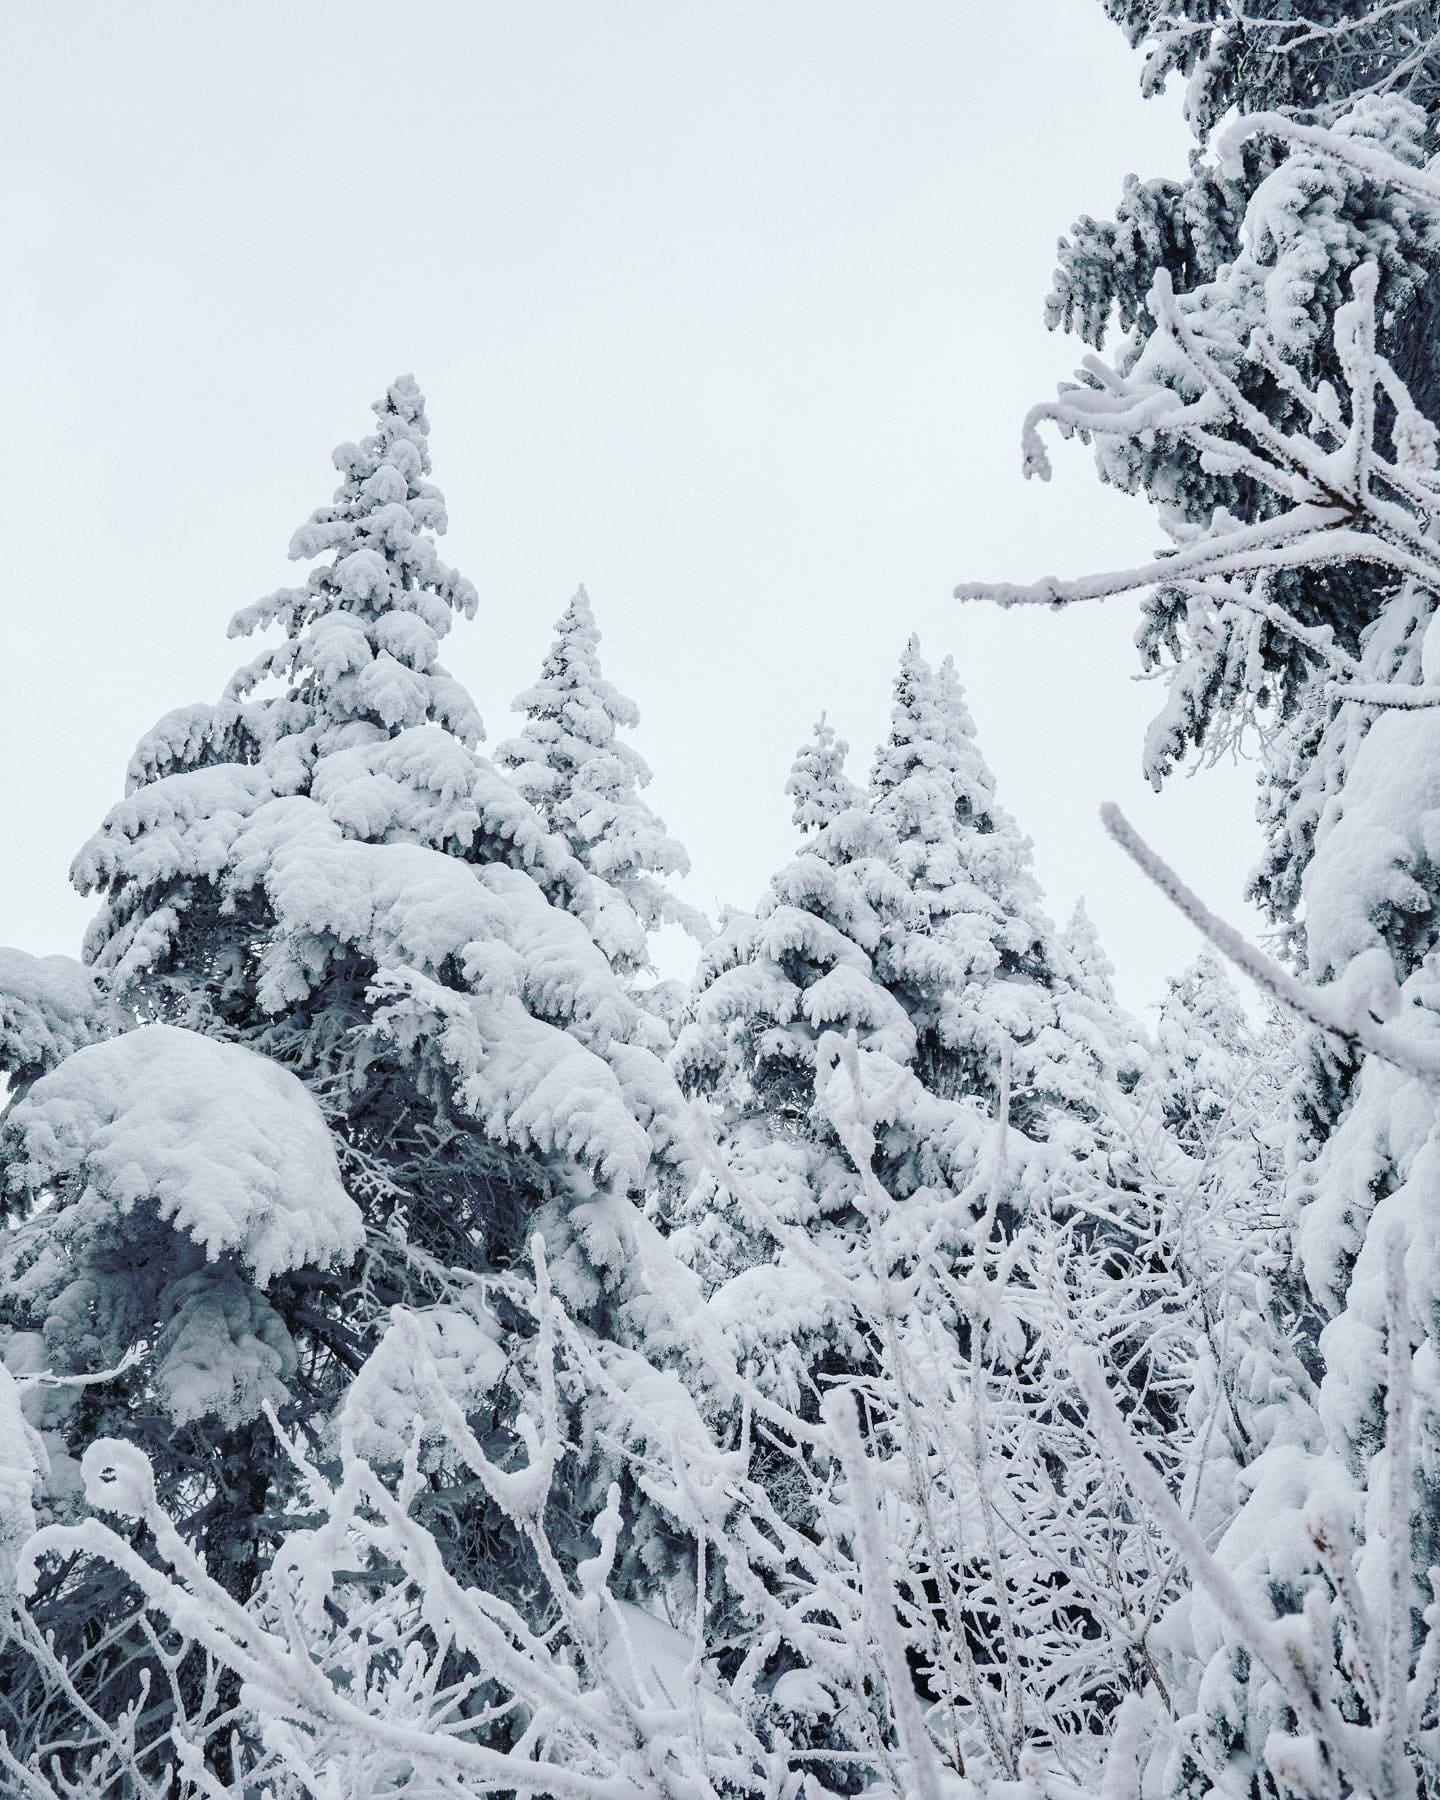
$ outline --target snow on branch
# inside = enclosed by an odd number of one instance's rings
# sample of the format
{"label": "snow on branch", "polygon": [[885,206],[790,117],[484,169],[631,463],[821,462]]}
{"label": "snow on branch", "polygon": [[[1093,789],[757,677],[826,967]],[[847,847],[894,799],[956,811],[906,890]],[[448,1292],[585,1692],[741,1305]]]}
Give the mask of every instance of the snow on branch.
{"label": "snow on branch", "polygon": [[[1097,1434],[1118,1461],[1130,1486],[1184,1558],[1193,1580],[1205,1590],[1246,1649],[1275,1679],[1304,1729],[1315,1737],[1355,1792],[1399,1799],[1402,1787],[1382,1784],[1382,1772],[1391,1759],[1373,1729],[1348,1723],[1323,1688],[1306,1639],[1307,1616],[1281,1621],[1257,1617],[1223,1564],[1212,1554],[1198,1529],[1179,1507],[1126,1428],[1105,1383],[1093,1353],[1085,1349],[1075,1353],[1074,1372]],[[1267,1759],[1286,1752],[1289,1740],[1273,1739],[1267,1746]]]}
{"label": "snow on branch", "polygon": [[1350,683],[1332,682],[1326,686],[1327,693],[1337,699],[1369,707],[1405,710],[1416,710],[1440,705],[1440,684],[1409,685],[1388,683],[1356,682]]}
{"label": "snow on branch", "polygon": [[[1299,401],[1308,429],[1284,429],[1254,405],[1196,328],[1164,269],[1158,271],[1148,298],[1158,340],[1169,345],[1170,364],[1160,369],[1149,356],[1124,375],[1092,355],[1084,363],[1089,385],[1068,388],[1027,415],[1023,432],[1025,474],[1047,479],[1051,468],[1039,428],[1052,423],[1063,435],[1146,448],[1162,443],[1190,451],[1205,472],[1243,477],[1269,497],[1271,515],[1242,523],[1221,505],[1198,530],[1167,520],[1174,543],[1147,563],[1067,580],[1050,575],[1030,584],[964,582],[954,589],[956,599],[1060,607],[1160,586],[1181,592],[1201,614],[1237,606],[1287,634],[1334,672],[1334,696],[1370,707],[1418,708],[1440,704],[1440,690],[1365,681],[1359,663],[1339,648],[1328,625],[1305,625],[1269,596],[1275,575],[1353,563],[1378,568],[1440,593],[1440,544],[1431,527],[1440,507],[1435,426],[1420,413],[1393,367],[1376,349],[1377,264],[1363,262],[1351,277],[1351,297],[1334,313],[1334,352],[1349,399],[1344,412],[1325,382],[1312,391],[1261,331],[1253,333],[1244,354]],[[1406,165],[1348,139],[1334,138],[1335,155],[1415,175]],[[1440,204],[1440,181],[1426,176],[1425,197]],[[1332,135],[1295,126],[1305,143]]]}
{"label": "snow on branch", "polygon": [[1140,835],[1113,802],[1102,806],[1100,816],[1108,834],[1216,949],[1260,987],[1263,992],[1353,1050],[1367,1052],[1434,1087],[1440,1087],[1440,1056],[1403,1037],[1374,1007],[1386,1003],[1367,990],[1376,973],[1368,957],[1357,957],[1347,973],[1354,978],[1325,990],[1301,982],[1248,941],[1231,925],[1214,915]]}
{"label": "snow on branch", "polygon": [[884,1671],[897,1730],[917,1800],[941,1800],[933,1749],[912,1683],[880,1521],[857,1421],[855,1395],[841,1387],[825,1395],[823,1415],[835,1438],[844,1472],[853,1490],[857,1554],[869,1616]]}
{"label": "snow on branch", "polygon": [[[1352,298],[1334,315],[1334,342],[1350,395],[1349,428],[1334,419],[1325,434],[1342,437],[1338,448],[1326,449],[1312,436],[1278,427],[1247,399],[1186,319],[1166,270],[1158,271],[1147,301],[1159,335],[1166,337],[1201,390],[1193,401],[1142,371],[1122,376],[1090,356],[1085,367],[1097,385],[1064,390],[1057,399],[1031,409],[1023,429],[1025,473],[1047,480],[1051,468],[1038,428],[1052,422],[1063,434],[1134,441],[1168,440],[1199,453],[1204,467],[1248,477],[1282,504],[1276,515],[1243,525],[1218,507],[1207,527],[1145,565],[1066,581],[1050,576],[1029,585],[969,582],[956,587],[954,597],[1017,604],[1062,606],[1153,586],[1251,579],[1273,572],[1355,561],[1383,566],[1432,588],[1440,587],[1440,544],[1428,532],[1428,518],[1440,505],[1432,444],[1428,458],[1398,429],[1402,441],[1388,458],[1377,445],[1377,388],[1390,398],[1399,418],[1419,417],[1397,375],[1374,346],[1378,268],[1372,261],[1361,264],[1352,277]],[[1269,367],[1279,355],[1256,333],[1248,353]],[[1315,419],[1333,415],[1333,403],[1318,393],[1306,395]]]}
{"label": "snow on branch", "polygon": [[1428,170],[1402,161],[1367,140],[1321,127],[1302,124],[1280,112],[1262,111],[1237,117],[1215,135],[1214,142],[1223,174],[1234,178],[1244,173],[1239,150],[1244,143],[1257,136],[1272,137],[1319,154],[1344,165],[1368,179],[1389,186],[1427,203],[1440,203],[1440,180]]}

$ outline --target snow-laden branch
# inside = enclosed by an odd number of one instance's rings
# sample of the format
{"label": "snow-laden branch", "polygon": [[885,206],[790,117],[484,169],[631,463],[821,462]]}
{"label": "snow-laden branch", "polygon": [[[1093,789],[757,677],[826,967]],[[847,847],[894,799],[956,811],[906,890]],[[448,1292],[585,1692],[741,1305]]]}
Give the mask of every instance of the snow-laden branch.
{"label": "snow-laden branch", "polygon": [[[369,1787],[338,1789],[320,1770],[336,1770],[357,1750],[403,1758],[434,1780],[450,1780],[471,1794],[502,1792],[566,1800],[631,1800],[668,1791],[661,1767],[685,1741],[673,1708],[636,1705],[614,1683],[612,1658],[598,1684],[586,1690],[560,1646],[529,1632],[516,1614],[448,1576],[436,1542],[364,1463],[350,1455],[341,1486],[328,1492],[327,1522],[319,1532],[301,1533],[281,1551],[268,1591],[281,1628],[266,1627],[212,1578],[157,1503],[148,1463],[133,1446],[101,1440],[85,1456],[87,1493],[92,1505],[149,1526],[167,1568],[156,1568],[101,1519],[44,1528],[31,1541],[26,1556],[31,1571],[46,1553],[94,1555],[124,1571],[157,1616],[241,1677],[252,1709],[288,1732],[290,1769],[304,1772],[305,1791],[336,1792],[364,1800]],[[463,1720],[443,1724],[443,1695],[434,1716],[415,1708],[403,1661],[390,1680],[368,1665],[384,1641],[329,1631],[327,1652],[318,1659],[306,1620],[327,1581],[327,1560],[343,1550],[363,1555],[365,1544],[384,1551],[382,1563],[397,1564],[422,1598],[421,1616],[445,1622],[436,1674],[447,1642],[469,1651],[542,1722],[534,1755],[468,1741]],[[560,1759],[542,1753],[548,1737]],[[560,1599],[575,1604],[567,1583]]]}
{"label": "snow-laden branch", "polygon": [[[1047,479],[1050,465],[1038,433],[1041,423],[1052,422],[1063,432],[1131,442],[1167,439],[1198,453],[1205,467],[1246,475],[1282,502],[1274,516],[1241,525],[1218,509],[1206,529],[1179,539],[1173,549],[1137,567],[1067,580],[1049,576],[1031,584],[963,583],[954,589],[956,599],[1054,607],[1107,598],[1161,584],[1204,594],[1218,582],[1245,584],[1278,572],[1356,562],[1380,566],[1429,588],[1440,588],[1440,543],[1429,533],[1429,517],[1440,508],[1440,485],[1433,472],[1433,444],[1428,457],[1404,435],[1391,458],[1376,445],[1375,391],[1383,390],[1402,419],[1420,418],[1393,369],[1375,350],[1376,264],[1367,261],[1352,277],[1352,299],[1335,313],[1335,350],[1350,391],[1350,422],[1337,449],[1323,449],[1313,437],[1279,428],[1249,401],[1192,327],[1177,300],[1167,271],[1158,271],[1147,301],[1160,336],[1167,337],[1200,386],[1200,398],[1188,402],[1176,389],[1141,372],[1122,376],[1087,358],[1099,385],[1073,389],[1032,410],[1024,426],[1025,472]],[[1257,596],[1240,601],[1316,649],[1312,635]],[[1281,359],[1256,334],[1250,355],[1267,366]],[[1330,412],[1319,395],[1306,395],[1316,417]]]}
{"label": "snow-laden branch", "polygon": [[1415,685],[1369,682],[1332,682],[1326,684],[1326,693],[1338,700],[1369,707],[1403,710],[1418,710],[1440,705],[1440,685],[1429,684]]}
{"label": "snow-laden branch", "polygon": [[1327,625],[1306,626],[1289,611],[1266,597],[1265,589],[1271,584],[1263,577],[1248,588],[1237,584],[1209,581],[1201,583],[1184,582],[1175,584],[1190,597],[1213,609],[1233,605],[1273,625],[1308,649],[1350,683],[1365,680],[1364,666],[1336,644],[1333,628]]}
{"label": "snow-laden branch", "polygon": [[961,583],[952,591],[956,600],[987,600],[1005,607],[1024,605],[1055,607],[1109,598],[1163,584],[1177,586],[1307,567],[1322,567],[1358,561],[1373,563],[1413,577],[1428,586],[1440,586],[1440,553],[1433,559],[1417,557],[1369,533],[1335,524],[1336,513],[1319,508],[1298,509],[1281,519],[1241,528],[1220,539],[1204,539],[1137,567],[1065,580],[1049,575],[1029,584]]}
{"label": "snow-laden branch", "polygon": [[1320,154],[1381,185],[1391,187],[1422,201],[1440,205],[1440,179],[1429,170],[1406,163],[1362,138],[1338,133],[1325,127],[1306,125],[1274,110],[1240,115],[1220,130],[1213,140],[1223,174],[1233,179],[1243,175],[1240,147],[1255,136],[1268,136]]}
{"label": "snow-laden branch", "polygon": [[[1383,1784],[1385,1749],[1372,1730],[1349,1723],[1320,1685],[1300,1625],[1310,1622],[1303,1617],[1283,1623],[1256,1615],[1229,1572],[1213,1554],[1194,1524],[1184,1515],[1128,1431],[1115,1406],[1093,1354],[1083,1350],[1076,1354],[1074,1372],[1097,1432],[1120,1465],[1132,1489],[1182,1555],[1193,1580],[1203,1587],[1238,1639],[1275,1679],[1304,1729],[1321,1742],[1356,1793],[1401,1800],[1404,1789]],[[1273,1741],[1266,1751],[1285,1750],[1285,1741]]]}
{"label": "snow-laden branch", "polygon": [[1140,836],[1115,803],[1106,803],[1099,812],[1107,833],[1223,956],[1249,977],[1264,993],[1356,1052],[1367,1052],[1434,1087],[1440,1087],[1440,1055],[1408,1039],[1367,1007],[1353,983],[1326,990],[1303,983],[1245,939],[1236,929],[1212,913],[1160,856]]}
{"label": "snow-laden branch", "polygon": [[857,1425],[854,1394],[838,1388],[825,1397],[824,1417],[836,1441],[842,1466],[852,1489],[859,1565],[870,1626],[877,1643],[900,1740],[917,1800],[941,1800],[933,1746],[928,1736],[912,1684],[904,1639],[899,1628],[890,1564],[881,1534],[876,1500],[870,1484],[869,1467]]}

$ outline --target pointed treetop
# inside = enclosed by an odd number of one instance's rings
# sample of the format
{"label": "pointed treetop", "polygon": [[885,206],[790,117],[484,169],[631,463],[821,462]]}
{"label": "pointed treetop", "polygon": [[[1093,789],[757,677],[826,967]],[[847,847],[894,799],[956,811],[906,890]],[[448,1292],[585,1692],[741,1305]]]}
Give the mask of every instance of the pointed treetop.
{"label": "pointed treetop", "polygon": [[1222,960],[1208,945],[1203,946],[1192,963],[1177,976],[1166,978],[1166,998],[1161,1003],[1161,1012],[1182,1017],[1227,1043],[1244,1042],[1250,1035],[1250,1026],[1239,989]]}
{"label": "pointed treetop", "polygon": [[597,749],[614,754],[626,765],[637,785],[647,785],[651,775],[637,751],[615,740],[616,727],[633,728],[640,722],[637,705],[602,676],[599,659],[600,635],[586,589],[581,584],[554,626],[555,636],[543,662],[538,680],[516,697],[512,708],[527,715],[527,730],[498,753],[501,761],[512,760],[507,753],[518,744],[545,746],[550,766],[578,768]]}
{"label": "pointed treetop", "polygon": [[933,837],[944,819],[969,822],[982,831],[994,830],[1004,817],[994,805],[994,781],[976,742],[976,731],[950,656],[935,670],[924,659],[917,636],[910,636],[896,677],[889,735],[876,752],[870,779],[877,809],[888,818],[900,836]]}
{"label": "pointed treetop", "polygon": [[986,921],[980,929],[1007,953],[1032,957],[1054,930],[1043,917],[1042,898],[1032,870],[1030,844],[995,798],[995,781],[982,753],[952,658],[933,669],[922,657],[917,637],[911,636],[896,677],[890,731],[873,759],[871,796],[873,816],[894,835],[898,865],[934,918],[963,915]]}
{"label": "pointed treetop", "polygon": [[1155,1074],[1168,1122],[1187,1151],[1202,1150],[1227,1113],[1254,1059],[1254,1037],[1239,991],[1222,962],[1207,946],[1181,975],[1167,979],[1165,996],[1157,1008]]}
{"label": "pointed treetop", "polygon": [[238,612],[230,624],[231,636],[246,635],[275,623],[286,639],[238,672],[227,692],[240,702],[269,677],[287,682],[286,701],[265,703],[252,725],[262,740],[314,728],[320,749],[382,738],[411,727],[438,722],[469,744],[484,734],[471,699],[437,662],[439,640],[449,630],[455,611],[472,618],[478,601],[474,585],[438,560],[435,541],[448,527],[442,493],[426,479],[431,469],[424,398],[411,375],[400,376],[373,405],[379,428],[358,444],[343,443],[332,456],[343,479],[330,504],[317,509],[290,540],[292,560],[325,556],[301,588],[286,588]]}
{"label": "pointed treetop", "polygon": [[642,756],[616,734],[639,724],[637,705],[602,676],[598,652],[600,636],[587,593],[581,585],[555,626],[555,635],[536,682],[517,697],[513,707],[526,715],[523,731],[497,748],[496,761],[510,769],[514,784],[590,873],[612,884],[629,902],[646,931],[672,919],[702,941],[709,933],[708,921],[667,891],[658,877],[689,872],[689,857],[640,795],[652,775]]}
{"label": "pointed treetop", "polygon": [[862,805],[866,796],[847,778],[844,767],[849,745],[837,738],[822,712],[810,740],[797,751],[784,791],[792,797],[792,823],[803,832],[809,832],[829,824],[842,813]]}
{"label": "pointed treetop", "polygon": [[1086,906],[1085,899],[1080,896],[1061,935],[1062,945],[1074,961],[1076,986],[1085,994],[1108,1007],[1115,1006],[1114,967],[1107,955]]}
{"label": "pointed treetop", "polygon": [[932,670],[912,636],[896,678],[890,733],[875,755],[871,795],[871,816],[891,837],[890,863],[910,893],[909,916],[892,921],[875,961],[882,980],[903,1002],[919,1036],[920,1056],[939,1092],[997,1094],[1003,1042],[1013,1046],[1014,1099],[1062,1090],[1043,1041],[1058,975],[1053,932],[1034,873],[1029,842],[995,799],[995,789],[951,660]]}
{"label": "pointed treetop", "polygon": [[1106,1078],[1116,1080],[1124,1093],[1131,1093],[1149,1062],[1149,1050],[1139,1025],[1120,1007],[1114,984],[1114,968],[1105,951],[1082,896],[1061,935],[1056,962],[1062,985],[1056,996],[1062,1022],[1076,1040],[1084,1044]]}

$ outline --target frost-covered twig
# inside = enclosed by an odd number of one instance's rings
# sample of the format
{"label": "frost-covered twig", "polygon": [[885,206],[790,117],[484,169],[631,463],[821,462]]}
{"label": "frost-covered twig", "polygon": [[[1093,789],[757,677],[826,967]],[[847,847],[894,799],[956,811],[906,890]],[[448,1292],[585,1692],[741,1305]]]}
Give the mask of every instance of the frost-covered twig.
{"label": "frost-covered twig", "polygon": [[854,1394],[837,1388],[825,1398],[825,1419],[837,1442],[842,1466],[852,1487],[858,1554],[870,1626],[879,1647],[886,1683],[909,1775],[919,1800],[939,1800],[940,1790],[934,1763],[934,1750],[916,1701],[902,1638],[897,1627],[889,1561],[879,1534],[876,1501],[870,1488],[868,1466],[856,1422]]}
{"label": "frost-covered twig", "polygon": [[1107,832],[1159,889],[1222,954],[1270,996],[1352,1050],[1376,1056],[1433,1087],[1440,1086],[1440,1055],[1407,1039],[1343,994],[1315,988],[1302,982],[1247,941],[1236,929],[1214,915],[1140,836],[1115,803],[1105,803],[1100,815]]}
{"label": "frost-covered twig", "polygon": [[1316,1673],[1293,1632],[1255,1614],[1222,1564],[1214,1556],[1191,1521],[1185,1517],[1132,1438],[1115,1407],[1092,1352],[1079,1352],[1074,1371],[1098,1433],[1121,1465],[1134,1492],[1182,1554],[1193,1580],[1202,1585],[1239,1640],[1276,1680],[1305,1729],[1314,1732],[1359,1793],[1391,1794],[1377,1785],[1377,1747],[1368,1731],[1347,1722],[1317,1684]]}
{"label": "frost-covered twig", "polygon": [[[1350,392],[1348,425],[1290,372],[1289,385],[1340,444],[1327,450],[1311,436],[1275,425],[1248,397],[1189,322],[1162,268],[1148,298],[1158,334],[1170,341],[1200,393],[1194,400],[1143,372],[1120,376],[1091,358],[1097,385],[1069,389],[1031,412],[1024,427],[1026,473],[1047,477],[1050,465],[1037,431],[1041,423],[1128,445],[1168,441],[1198,457],[1203,468],[1245,477],[1272,496],[1273,514],[1241,524],[1218,507],[1204,528],[1173,531],[1174,547],[1143,565],[1067,580],[1048,577],[1032,584],[964,583],[955,588],[956,599],[1059,607],[1159,587],[1175,589],[1213,610],[1234,603],[1264,619],[1354,683],[1339,694],[1364,704],[1410,706],[1434,704],[1425,689],[1400,691],[1365,682],[1360,664],[1336,645],[1331,628],[1304,624],[1263,591],[1275,575],[1352,564],[1373,565],[1440,592],[1440,544],[1431,533],[1430,520],[1440,509],[1440,485],[1434,471],[1434,430],[1419,414],[1391,365],[1375,348],[1377,265],[1366,261],[1353,273],[1352,298],[1335,312],[1334,350]],[[1395,455],[1385,456],[1378,445],[1377,389],[1390,401]],[[1287,365],[1258,335],[1248,354],[1267,369]]]}

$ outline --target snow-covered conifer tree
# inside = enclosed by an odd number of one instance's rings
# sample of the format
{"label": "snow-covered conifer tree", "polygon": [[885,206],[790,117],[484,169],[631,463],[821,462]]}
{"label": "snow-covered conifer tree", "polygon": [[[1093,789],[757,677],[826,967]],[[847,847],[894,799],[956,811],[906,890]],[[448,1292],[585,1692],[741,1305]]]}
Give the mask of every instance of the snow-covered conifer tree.
{"label": "snow-covered conifer tree", "polygon": [[841,814],[862,804],[864,796],[844,772],[849,745],[838,738],[823,713],[814,728],[813,739],[798,751],[784,789],[792,797],[792,824],[803,833],[825,826]]}
{"label": "snow-covered conifer tree", "polygon": [[[803,1412],[839,1386],[863,1393],[878,1484],[898,1494],[895,1581],[922,1690],[945,1716],[953,1754],[1014,1775],[1029,1744],[1080,1759],[1127,1681],[1128,1641],[1166,1578],[1143,1528],[1114,1581],[1114,1540],[1093,1535],[1110,1478],[1075,1431],[1076,1409],[1062,1377],[1073,1341],[1091,1342],[1135,1371],[1156,1358],[1153,1344],[1137,1344],[1126,1306],[1153,1313],[1148,1330],[1162,1337],[1168,1308],[1148,1267],[1153,1210],[1123,1132],[1107,1118],[1125,1035],[1045,919],[1025,840],[999,805],[951,664],[932,670],[912,640],[896,681],[894,714],[869,796],[850,785],[828,725],[799,752],[787,786],[804,839],[753,915],[733,915],[706,952],[674,1063],[685,1085],[711,1097],[723,1156],[685,1214],[679,1240],[711,1289],[711,1308],[761,1387]],[[758,1468],[793,1517],[818,1504],[804,1454],[770,1441]],[[1135,1376],[1138,1404],[1160,1399],[1168,1376]],[[1089,1634],[1109,1646],[1086,1659],[1076,1648]]]}
{"label": "snow-covered conifer tree", "polygon": [[[702,955],[688,1020],[681,1027],[672,1062],[683,1087],[713,1099],[728,1168],[767,1210],[763,1219],[734,1197],[721,1205],[710,1183],[686,1197],[683,1250],[713,1289],[724,1289],[723,1313],[739,1334],[739,1347],[791,1406],[817,1405],[812,1371],[832,1355],[837,1338],[846,1340],[851,1358],[862,1354],[845,1311],[813,1276],[776,1262],[771,1219],[816,1237],[854,1225],[855,1173],[814,1099],[818,1046],[827,1032],[855,1032],[858,1044],[901,1077],[914,1061],[915,1033],[903,1009],[876,974],[875,963],[896,915],[909,911],[911,900],[893,861],[893,840],[844,773],[845,746],[823,720],[797,755],[787,782],[802,843],[753,913],[731,912]],[[920,1140],[896,1118],[892,1142],[918,1150]],[[925,1099],[912,1079],[907,1090],[912,1105]]]}
{"label": "snow-covered conifer tree", "polygon": [[1187,1153],[1200,1153],[1216,1132],[1223,1129],[1237,1091],[1252,1073],[1257,1051],[1238,990],[1215,953],[1207,947],[1180,976],[1169,979],[1158,1012],[1151,1072],[1169,1128]]}
{"label": "snow-covered conifer tree", "polygon": [[[636,1208],[654,1162],[679,1155],[680,1100],[601,947],[625,907],[474,748],[481,726],[471,700],[438,661],[439,640],[476,595],[435,553],[446,515],[431,473],[423,398],[407,376],[377,402],[375,434],[335,452],[342,486],[291,541],[295,558],[323,558],[305,580],[238,614],[235,632],[278,626],[282,638],[239,671],[222,702],[173,712],[140,742],[124,799],[75,861],[76,883],[103,896],[85,951],[104,1004],[140,1027],[93,1043],[86,974],[6,972],[13,1067],[35,1080],[6,1123],[9,1229],[0,1245],[5,1361],[25,1373],[111,1377],[45,1403],[53,1487],[35,1490],[39,1508],[62,1518],[77,1505],[76,1458],[107,1433],[150,1457],[160,1503],[237,1601],[254,1589],[297,1498],[298,1473],[277,1428],[330,1455],[337,1430],[379,1469],[402,1466],[428,1371],[441,1370],[447,1401],[483,1433],[496,1467],[524,1467],[536,1372],[531,1238],[542,1237],[554,1294],[615,1382],[691,1354],[675,1329],[689,1292]],[[447,1569],[521,1606],[542,1587],[528,1546],[446,1436],[432,1428],[416,1442],[433,1539]],[[113,1709],[151,1664],[128,1592],[111,1567],[83,1558],[41,1582],[33,1614],[66,1656],[84,1658],[93,1628],[107,1646],[105,1669],[75,1664],[75,1677]],[[583,1541],[617,1464],[590,1426],[553,1529],[563,1555]],[[676,1574],[654,1507],[631,1486],[624,1578],[645,1589]]]}
{"label": "snow-covered conifer tree", "polygon": [[1116,1001],[1114,966],[1104,949],[1083,896],[1077,901],[1062,931],[1061,943],[1075,966],[1073,985],[1097,1001],[1112,1007]]}
{"label": "snow-covered conifer tree", "polygon": [[1138,1025],[1119,1005],[1114,982],[1114,969],[1082,898],[1078,900],[1060,936],[1061,966],[1073,998],[1068,1004],[1070,1030],[1077,1036],[1090,1039],[1100,1065],[1125,1094],[1131,1092],[1148,1064],[1149,1053]]}
{"label": "snow-covered conifer tree", "polygon": [[[1335,138],[1356,147],[1351,164],[1296,143],[1286,155],[1268,134],[1246,135],[1225,159],[1197,158],[1188,181],[1150,184],[1165,221],[1132,216],[1133,186],[1112,225],[1087,220],[1063,249],[1049,316],[1099,348],[1120,325],[1114,356],[1131,394],[1160,385],[1194,402],[1204,389],[1169,327],[1158,330],[1146,299],[1157,280],[1172,288],[1178,313],[1221,377],[1281,431],[1325,432],[1304,395],[1345,392],[1344,354],[1330,327],[1353,272],[1368,260],[1376,268],[1376,343],[1422,407],[1434,380],[1431,272],[1440,246],[1440,214],[1420,195],[1370,175],[1371,153],[1419,167],[1429,142],[1427,116],[1397,97],[1414,69],[1382,77],[1385,58],[1368,39],[1385,32],[1322,4],[1306,5],[1306,21],[1252,19],[1219,28],[1204,7],[1152,5],[1115,9],[1133,33],[1152,36],[1154,74],[1179,66],[1193,77],[1187,106],[1202,141],[1227,104],[1251,111],[1294,103],[1292,86],[1323,88]],[[1153,670],[1173,664],[1165,705],[1146,739],[1146,771],[1157,786],[1193,747],[1218,755],[1259,715],[1282,735],[1263,799],[1270,844],[1255,890],[1283,921],[1290,919],[1326,792],[1365,726],[1317,693],[1315,654],[1283,621],[1330,630],[1341,653],[1362,659],[1375,680],[1412,679],[1416,628],[1379,603],[1374,572],[1331,562],[1322,571],[1299,561],[1268,570],[1264,596],[1233,587],[1212,606],[1197,608],[1189,583],[1158,580],[1142,602],[1141,658]],[[1275,494],[1245,463],[1243,427],[1219,413],[1207,425],[1213,448],[1176,432],[1152,443],[1137,432],[1104,430],[1095,441],[1104,478],[1127,491],[1151,491],[1181,518],[1206,523],[1218,509],[1238,524],[1257,525],[1275,514]],[[1027,467],[1043,476],[1048,465],[1036,428],[1054,409],[1040,406],[1026,428]],[[1201,220],[1209,220],[1203,253],[1191,239]],[[1333,741],[1316,754],[1321,730]]]}
{"label": "snow-covered conifer tree", "polygon": [[1057,979],[1053,928],[1045,917],[1027,840],[998,801],[951,658],[933,670],[912,637],[900,662],[888,736],[876,751],[871,776],[871,811],[894,839],[894,861],[912,899],[907,918],[897,917],[880,950],[883,983],[902,1002],[917,1034],[917,1065],[928,1088],[940,1094],[996,1097],[1000,1089],[1002,1064],[1008,1056],[1011,1118],[1022,1127],[1039,1124],[1047,1105],[1081,1098],[1075,1045],[1057,1032],[1053,995]]}
{"label": "snow-covered conifer tree", "polygon": [[561,837],[581,865],[617,891],[632,909],[641,929],[632,941],[616,947],[611,957],[619,973],[632,976],[647,963],[646,935],[665,922],[677,923],[702,943],[709,930],[706,919],[667,888],[665,877],[689,873],[689,857],[642,797],[652,773],[639,753],[617,733],[639,724],[638,706],[601,674],[598,650],[600,636],[589,599],[582,585],[556,623],[555,636],[536,683],[517,697],[513,706],[526,717],[521,733],[498,747],[496,759],[551,830]]}

